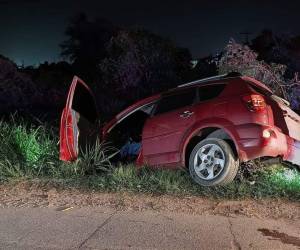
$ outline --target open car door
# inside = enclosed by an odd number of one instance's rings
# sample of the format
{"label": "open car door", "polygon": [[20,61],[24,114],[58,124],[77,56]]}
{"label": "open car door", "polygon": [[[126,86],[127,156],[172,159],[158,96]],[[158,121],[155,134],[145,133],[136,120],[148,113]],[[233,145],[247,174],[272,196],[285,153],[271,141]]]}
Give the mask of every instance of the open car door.
{"label": "open car door", "polygon": [[87,143],[91,143],[96,140],[98,134],[95,134],[97,125],[98,118],[98,114],[97,110],[94,96],[90,89],[81,79],[76,76],[74,76],[73,80],[68,93],[66,104],[64,108],[61,116],[60,133],[60,160],[67,161],[72,161],[77,159],[79,152],[80,147],[84,147]]}

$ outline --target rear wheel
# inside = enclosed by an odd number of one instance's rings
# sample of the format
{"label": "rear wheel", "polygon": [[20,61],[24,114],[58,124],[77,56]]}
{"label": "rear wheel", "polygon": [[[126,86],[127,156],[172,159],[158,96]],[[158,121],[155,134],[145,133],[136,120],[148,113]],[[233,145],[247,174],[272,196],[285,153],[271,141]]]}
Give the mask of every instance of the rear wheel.
{"label": "rear wheel", "polygon": [[190,156],[189,161],[189,168],[190,174],[194,181],[201,185],[206,186],[225,185],[229,183],[234,179],[238,172],[239,162],[236,158],[231,148],[227,142],[220,139],[210,138],[202,141],[195,146]]}

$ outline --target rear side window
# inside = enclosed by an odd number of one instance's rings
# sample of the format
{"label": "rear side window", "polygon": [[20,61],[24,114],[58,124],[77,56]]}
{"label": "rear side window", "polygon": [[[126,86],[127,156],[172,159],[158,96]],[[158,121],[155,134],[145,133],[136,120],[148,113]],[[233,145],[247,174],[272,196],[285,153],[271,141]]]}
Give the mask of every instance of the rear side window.
{"label": "rear side window", "polygon": [[210,85],[201,87],[200,86],[198,90],[199,94],[199,100],[200,102],[205,101],[218,97],[222,92],[226,86],[226,84],[218,84],[216,85]]}
{"label": "rear side window", "polygon": [[155,113],[156,115],[159,114],[168,112],[187,106],[191,105],[195,102],[196,92],[195,88],[193,88],[175,94],[163,97],[159,102]]}

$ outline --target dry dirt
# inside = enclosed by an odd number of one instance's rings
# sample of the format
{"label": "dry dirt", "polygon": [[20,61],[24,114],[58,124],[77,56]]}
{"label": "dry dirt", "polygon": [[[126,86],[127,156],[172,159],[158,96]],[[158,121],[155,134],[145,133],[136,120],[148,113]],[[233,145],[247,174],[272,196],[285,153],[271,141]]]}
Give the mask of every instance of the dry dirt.
{"label": "dry dirt", "polygon": [[101,206],[118,210],[137,211],[146,211],[144,210],[175,212],[203,215],[214,215],[235,216],[240,215],[250,217],[280,219],[287,219],[296,221],[300,220],[300,202],[291,202],[280,199],[276,200],[272,199],[256,200],[220,200],[210,199],[192,196],[179,197],[168,195],[135,194],[126,192],[114,193],[107,193],[91,191],[85,191],[73,188],[66,188],[48,183],[44,183],[37,181],[22,181],[12,184],[0,185],[0,207],[54,207],[61,210],[70,209],[74,207],[94,207]]}

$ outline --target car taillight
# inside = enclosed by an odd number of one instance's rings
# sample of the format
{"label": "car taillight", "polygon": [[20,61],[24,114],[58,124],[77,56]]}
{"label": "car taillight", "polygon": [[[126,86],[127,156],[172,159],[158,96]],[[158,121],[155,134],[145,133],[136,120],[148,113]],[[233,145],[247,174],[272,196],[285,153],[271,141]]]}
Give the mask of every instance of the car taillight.
{"label": "car taillight", "polygon": [[253,112],[260,112],[265,110],[266,108],[266,103],[264,97],[262,95],[252,94],[243,97],[243,101],[244,101],[248,109]]}

